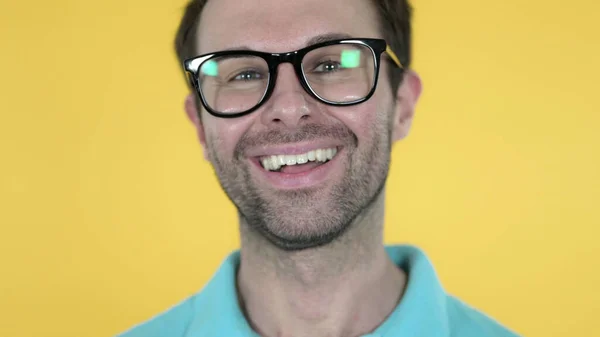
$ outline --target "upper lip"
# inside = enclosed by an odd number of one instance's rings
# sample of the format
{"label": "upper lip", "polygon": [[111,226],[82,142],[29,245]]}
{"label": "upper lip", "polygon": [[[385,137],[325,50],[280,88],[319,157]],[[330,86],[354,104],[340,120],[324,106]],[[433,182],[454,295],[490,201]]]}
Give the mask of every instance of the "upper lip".
{"label": "upper lip", "polygon": [[294,155],[303,154],[315,150],[319,149],[338,148],[342,145],[333,141],[318,141],[316,142],[297,143],[291,144],[271,145],[267,145],[250,149],[246,152],[247,157],[260,157],[276,155]]}

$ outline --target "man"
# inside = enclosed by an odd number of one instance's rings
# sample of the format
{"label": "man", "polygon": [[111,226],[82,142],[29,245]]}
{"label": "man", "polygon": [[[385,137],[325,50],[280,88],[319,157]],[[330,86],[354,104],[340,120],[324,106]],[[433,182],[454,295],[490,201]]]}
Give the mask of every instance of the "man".
{"label": "man", "polygon": [[201,292],[162,314],[124,333],[124,337],[159,336],[171,337],[246,336],[335,336],[429,336],[492,337],[517,336],[493,320],[444,292],[426,255],[414,246],[383,246],[384,194],[392,144],[407,136],[422,86],[418,75],[410,69],[410,6],[403,0],[207,0],[193,0],[188,6],[178,33],[175,46],[189,79],[190,91],[184,106],[196,130],[207,160],[212,164],[222,187],[239,211],[241,250],[230,255]]}

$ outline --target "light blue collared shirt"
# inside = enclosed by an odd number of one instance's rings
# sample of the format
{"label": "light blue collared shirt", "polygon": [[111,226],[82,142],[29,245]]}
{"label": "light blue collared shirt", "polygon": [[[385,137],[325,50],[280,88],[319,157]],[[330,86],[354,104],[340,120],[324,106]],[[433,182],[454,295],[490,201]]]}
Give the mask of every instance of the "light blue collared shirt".
{"label": "light blue collared shirt", "polygon": [[[398,245],[400,246],[386,246],[386,251],[394,262],[408,274],[408,283],[404,294],[399,304],[382,325],[373,332],[362,337],[519,337],[516,333],[504,327],[493,319],[445,292],[439,281],[431,263],[422,250],[412,246]],[[203,290],[163,313],[129,330],[117,337],[236,337],[259,336],[252,329],[243,315],[238,303],[236,288],[236,272],[240,262],[240,253],[236,251],[226,258],[217,272]]]}

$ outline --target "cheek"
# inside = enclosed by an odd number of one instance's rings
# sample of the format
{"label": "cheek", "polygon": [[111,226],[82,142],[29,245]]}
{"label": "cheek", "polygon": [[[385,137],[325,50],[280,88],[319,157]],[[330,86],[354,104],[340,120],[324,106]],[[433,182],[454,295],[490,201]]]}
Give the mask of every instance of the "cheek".
{"label": "cheek", "polygon": [[377,137],[379,137],[378,133],[385,127],[383,124],[387,123],[386,111],[381,104],[379,104],[376,96],[374,95],[369,101],[355,106],[336,108],[330,112],[331,114],[349,128],[359,139],[359,143],[364,142],[368,143]]}
{"label": "cheek", "polygon": [[217,156],[221,158],[232,158],[236,146],[243,134],[247,131],[251,124],[251,120],[250,116],[246,116],[238,118],[231,119],[217,118],[210,116],[208,121],[205,118],[205,131],[207,136],[206,139],[208,145]]}

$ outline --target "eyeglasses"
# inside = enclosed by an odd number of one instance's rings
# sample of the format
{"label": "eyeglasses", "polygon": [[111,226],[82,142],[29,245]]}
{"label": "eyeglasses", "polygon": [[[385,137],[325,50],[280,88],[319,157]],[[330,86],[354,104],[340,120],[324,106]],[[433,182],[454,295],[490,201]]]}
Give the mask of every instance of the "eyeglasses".
{"label": "eyeglasses", "polygon": [[270,98],[276,83],[278,66],[283,63],[291,63],[302,86],[309,94],[319,101],[332,106],[347,106],[359,104],[368,100],[373,94],[377,85],[381,54],[385,52],[398,68],[403,69],[402,63],[383,39],[342,39],[315,44],[299,50],[286,53],[268,53],[246,50],[221,51],[202,55],[184,61],[184,68],[203,105],[209,113],[216,117],[229,118],[239,117],[255,111]]}

